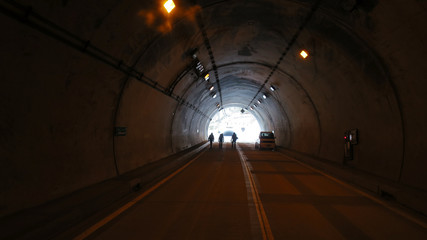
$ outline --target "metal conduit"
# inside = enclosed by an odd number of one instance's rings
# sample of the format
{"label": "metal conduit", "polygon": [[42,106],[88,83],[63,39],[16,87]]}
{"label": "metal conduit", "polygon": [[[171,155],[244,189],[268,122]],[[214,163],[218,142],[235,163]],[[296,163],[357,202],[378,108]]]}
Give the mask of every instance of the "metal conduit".
{"label": "metal conduit", "polygon": [[222,107],[223,105],[222,94],[221,90],[220,81],[218,73],[217,68],[213,54],[209,40],[209,39],[205,30],[205,27],[203,23],[201,13],[197,15],[199,26],[199,27],[201,31],[204,41],[205,46],[208,51],[210,59],[216,80],[217,88],[218,86],[218,91],[220,99],[220,106]]}
{"label": "metal conduit", "polygon": [[251,105],[265,86],[277,69],[281,62],[287,54],[292,46],[293,46],[302,30],[303,30],[318,8],[320,4],[321,0],[317,0],[312,7],[309,13],[294,35],[293,36],[288,45],[273,68],[268,76],[255,95],[246,108],[250,108]]}

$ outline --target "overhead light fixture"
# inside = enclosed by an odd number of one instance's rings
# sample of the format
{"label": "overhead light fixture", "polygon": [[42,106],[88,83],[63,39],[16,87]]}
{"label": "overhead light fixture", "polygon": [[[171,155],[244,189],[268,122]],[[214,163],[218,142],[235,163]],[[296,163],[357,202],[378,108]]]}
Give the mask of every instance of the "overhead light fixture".
{"label": "overhead light fixture", "polygon": [[216,106],[218,108],[220,108],[220,103],[217,103]]}
{"label": "overhead light fixture", "polygon": [[216,92],[212,92],[211,95],[212,98],[216,98],[217,96]]}
{"label": "overhead light fixture", "polygon": [[307,51],[303,50],[300,52],[300,56],[304,59],[306,59],[308,56],[309,55]]}
{"label": "overhead light fixture", "polygon": [[271,92],[272,91],[275,91],[276,89],[277,88],[272,85],[270,87]]}
{"label": "overhead light fixture", "polygon": [[169,0],[165,2],[164,5],[163,5],[167,12],[169,13],[175,8],[175,4],[174,4],[173,0]]}
{"label": "overhead light fixture", "polygon": [[209,89],[210,91],[214,90],[214,86],[212,85]]}
{"label": "overhead light fixture", "polygon": [[265,99],[267,98],[267,95],[265,94],[264,93],[262,97]]}
{"label": "overhead light fixture", "polygon": [[258,104],[261,104],[261,99],[259,99],[257,100]]}
{"label": "overhead light fixture", "polygon": [[199,75],[200,77],[201,73],[205,72],[204,71],[204,68],[201,62],[197,60],[196,67],[196,68],[200,74]]}
{"label": "overhead light fixture", "polygon": [[209,79],[209,73],[207,73],[204,77],[204,78],[207,82]]}
{"label": "overhead light fixture", "polygon": [[250,110],[254,110],[252,106],[251,105]]}

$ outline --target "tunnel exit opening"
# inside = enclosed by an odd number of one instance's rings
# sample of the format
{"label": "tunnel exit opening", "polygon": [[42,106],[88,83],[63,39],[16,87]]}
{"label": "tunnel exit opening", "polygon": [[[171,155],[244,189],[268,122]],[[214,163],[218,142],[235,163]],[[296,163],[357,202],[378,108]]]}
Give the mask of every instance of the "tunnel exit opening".
{"label": "tunnel exit opening", "polygon": [[250,111],[242,110],[242,108],[236,107],[228,107],[223,109],[214,115],[209,125],[208,130],[208,134],[213,133],[215,136],[216,141],[220,133],[224,133],[224,142],[231,142],[231,135],[234,131],[237,135],[239,142],[255,142],[258,136],[260,131],[260,127],[259,123],[255,117]]}

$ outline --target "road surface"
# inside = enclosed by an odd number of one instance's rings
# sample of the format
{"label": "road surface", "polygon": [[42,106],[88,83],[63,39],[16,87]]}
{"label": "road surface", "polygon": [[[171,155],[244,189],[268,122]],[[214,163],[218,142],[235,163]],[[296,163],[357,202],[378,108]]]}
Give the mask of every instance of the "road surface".
{"label": "road surface", "polygon": [[279,152],[255,150],[252,144],[238,143],[238,149],[231,149],[231,144],[227,143],[222,150],[216,144],[213,149],[207,149],[189,164],[148,192],[142,193],[140,197],[80,235],[78,238],[97,239],[427,239],[427,231],[425,223],[411,220],[401,210],[385,205],[382,201],[299,162]]}

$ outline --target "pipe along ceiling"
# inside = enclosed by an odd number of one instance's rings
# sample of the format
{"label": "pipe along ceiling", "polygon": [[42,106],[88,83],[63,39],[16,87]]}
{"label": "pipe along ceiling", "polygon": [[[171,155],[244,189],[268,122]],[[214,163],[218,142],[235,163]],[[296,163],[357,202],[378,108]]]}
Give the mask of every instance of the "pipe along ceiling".
{"label": "pipe along ceiling", "polygon": [[[414,107],[427,103],[422,91],[425,87],[425,61],[419,61],[418,52],[426,53],[425,3],[413,1],[403,6],[397,3],[381,3],[375,0],[256,0],[240,1],[208,0],[194,1],[176,0],[174,9],[169,13],[164,10],[162,1],[41,1],[15,0],[0,3],[2,35],[1,44],[4,85],[1,91],[3,140],[1,151],[8,163],[2,170],[6,200],[3,215],[59,197],[82,188],[120,175],[206,141],[208,126],[213,116],[224,108],[234,106],[252,113],[260,123],[261,129],[275,131],[278,146],[335,163],[343,162],[343,133],[351,129],[358,129],[361,137],[351,164],[354,168],[426,191],[427,179],[421,171],[419,148],[427,147],[424,142],[426,113]],[[38,189],[32,200],[23,197],[36,191],[27,189]],[[305,59],[300,54],[302,49],[309,55]]]}

